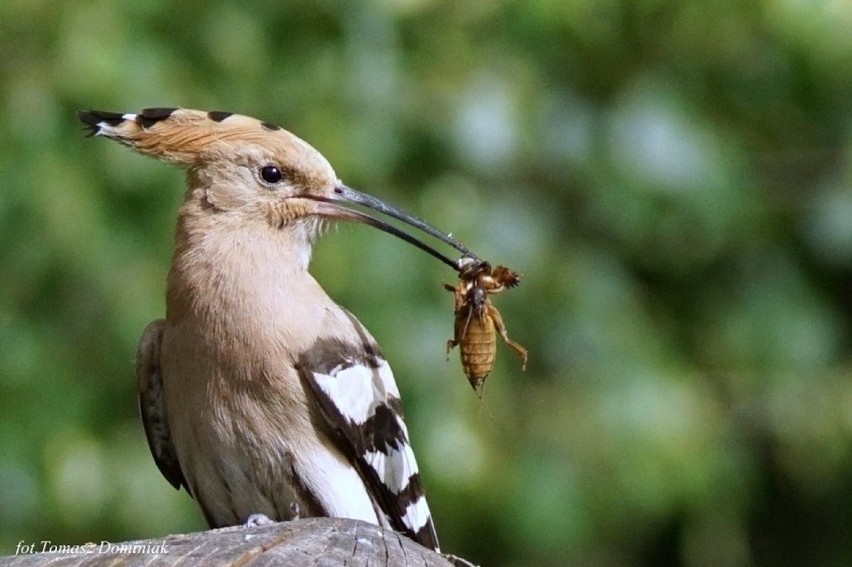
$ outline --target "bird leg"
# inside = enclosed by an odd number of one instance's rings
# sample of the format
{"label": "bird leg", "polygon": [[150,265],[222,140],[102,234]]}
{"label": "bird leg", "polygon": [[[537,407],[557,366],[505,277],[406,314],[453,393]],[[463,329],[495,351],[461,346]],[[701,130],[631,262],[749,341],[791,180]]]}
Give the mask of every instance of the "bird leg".
{"label": "bird leg", "polygon": [[250,515],[244,525],[245,528],[263,527],[275,524],[276,522],[264,514],[260,513]]}

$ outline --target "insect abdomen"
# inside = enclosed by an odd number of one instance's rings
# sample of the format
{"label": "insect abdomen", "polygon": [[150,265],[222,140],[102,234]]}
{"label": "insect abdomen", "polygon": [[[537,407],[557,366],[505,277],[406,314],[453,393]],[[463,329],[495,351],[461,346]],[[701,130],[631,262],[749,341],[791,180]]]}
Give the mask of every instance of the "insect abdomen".
{"label": "insect abdomen", "polygon": [[468,379],[475,387],[485,379],[493,368],[496,350],[496,338],[494,324],[489,317],[482,318],[474,317],[469,322],[467,329],[460,346],[462,366]]}

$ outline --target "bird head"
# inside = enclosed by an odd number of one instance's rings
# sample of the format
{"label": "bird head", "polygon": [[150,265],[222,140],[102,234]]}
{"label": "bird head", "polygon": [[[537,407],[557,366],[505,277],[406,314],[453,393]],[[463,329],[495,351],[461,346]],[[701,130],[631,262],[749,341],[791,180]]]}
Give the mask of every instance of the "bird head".
{"label": "bird head", "polygon": [[390,216],[427,233],[470,257],[476,257],[455,239],[427,223],[380,200],[346,186],[337,177],[330,163],[308,143],[276,125],[238,114],[169,108],[151,108],[138,113],[125,114],[88,110],[78,111],[78,116],[93,135],[105,136],[146,155],[185,167],[189,173],[191,191],[200,191],[206,205],[216,212],[249,212],[253,218],[264,219],[274,230],[296,225],[309,227],[313,234],[318,233],[321,219],[342,219],[368,224],[405,240],[438,258],[455,269],[459,269],[459,261],[453,261],[415,237],[384,221],[359,211],[356,207],[363,207]]}

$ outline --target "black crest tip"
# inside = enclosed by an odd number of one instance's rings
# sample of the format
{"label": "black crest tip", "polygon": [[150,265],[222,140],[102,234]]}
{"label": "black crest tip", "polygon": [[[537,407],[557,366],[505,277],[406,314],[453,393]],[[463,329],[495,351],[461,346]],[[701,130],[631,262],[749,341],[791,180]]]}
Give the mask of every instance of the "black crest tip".
{"label": "black crest tip", "polygon": [[158,122],[168,119],[178,109],[173,107],[159,107],[155,108],[146,108],[138,115],[137,119],[143,128],[149,128]]}
{"label": "black crest tip", "polygon": [[233,113],[225,111],[208,111],[208,117],[215,122],[220,122],[231,116]]}
{"label": "black crest tip", "polygon": [[77,110],[77,115],[86,128],[89,132],[88,136],[93,136],[99,133],[101,128],[101,123],[106,123],[111,126],[117,126],[125,120],[122,114],[107,111],[85,110]]}

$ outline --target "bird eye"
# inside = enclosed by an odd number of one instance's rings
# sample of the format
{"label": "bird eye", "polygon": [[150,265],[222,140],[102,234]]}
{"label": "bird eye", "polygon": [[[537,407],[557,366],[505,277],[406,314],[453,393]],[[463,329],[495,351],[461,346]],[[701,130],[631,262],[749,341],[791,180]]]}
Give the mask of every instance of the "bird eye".
{"label": "bird eye", "polygon": [[266,182],[271,184],[275,184],[279,182],[284,178],[280,170],[277,166],[268,165],[261,168],[260,173],[261,178]]}

